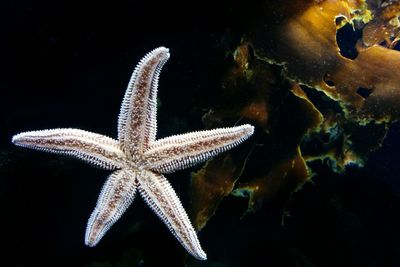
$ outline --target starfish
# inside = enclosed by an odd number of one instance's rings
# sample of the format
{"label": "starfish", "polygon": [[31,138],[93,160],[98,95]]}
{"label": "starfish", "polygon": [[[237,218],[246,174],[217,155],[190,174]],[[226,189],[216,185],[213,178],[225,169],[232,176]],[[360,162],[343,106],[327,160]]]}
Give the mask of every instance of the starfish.
{"label": "starfish", "polygon": [[146,54],[137,65],[133,73],[124,96],[118,120],[118,140],[106,136],[78,129],[65,128],[24,132],[13,136],[12,141],[15,145],[41,150],[48,152],[73,156],[103,169],[113,171],[103,186],[95,208],[88,221],[85,237],[85,244],[92,247],[96,245],[113,224],[119,219],[132,202],[137,191],[158,216],[166,225],[175,237],[189,253],[198,259],[205,260],[207,257],[201,246],[196,233],[176,193],[163,174],[172,172],[197,164],[242,142],[253,134],[254,127],[250,125],[199,131],[176,135],[156,140],[157,123],[156,119],[157,107],[157,91],[160,72],[164,64],[169,58],[169,50],[164,47],[159,47]]}

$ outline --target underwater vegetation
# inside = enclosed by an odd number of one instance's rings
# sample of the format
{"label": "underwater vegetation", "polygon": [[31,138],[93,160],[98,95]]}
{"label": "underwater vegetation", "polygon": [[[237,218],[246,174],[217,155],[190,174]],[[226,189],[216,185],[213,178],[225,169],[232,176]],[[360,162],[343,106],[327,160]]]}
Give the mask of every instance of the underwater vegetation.
{"label": "underwater vegetation", "polygon": [[[221,201],[228,195],[247,199],[248,206],[243,216],[257,211],[265,202],[279,195],[287,199],[315,175],[315,167],[320,161],[336,173],[343,173],[348,165],[363,166],[369,154],[381,146],[391,124],[399,119],[400,52],[396,50],[399,36],[400,1],[314,1],[297,0],[293,1],[268,1],[261,9],[261,14],[253,23],[250,30],[246,32],[232,53],[230,67],[226,70],[222,85],[222,94],[230,101],[222,101],[203,116],[203,121],[208,128],[241,121],[249,122],[258,128],[253,143],[210,160],[203,168],[193,174],[190,186],[194,224],[197,229],[202,229],[216,212]],[[285,214],[283,209],[282,220]]]}

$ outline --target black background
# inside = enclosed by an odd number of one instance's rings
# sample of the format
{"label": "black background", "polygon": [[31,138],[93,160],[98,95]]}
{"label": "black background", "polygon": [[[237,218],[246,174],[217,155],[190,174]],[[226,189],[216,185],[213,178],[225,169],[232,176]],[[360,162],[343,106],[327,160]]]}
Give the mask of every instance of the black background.
{"label": "black background", "polygon": [[[93,208],[102,184],[108,174],[76,160],[14,147],[10,142],[12,135],[22,131],[62,127],[79,128],[115,137],[117,116],[124,91],[134,66],[141,57],[152,49],[162,45],[170,48],[171,58],[162,72],[159,91],[159,137],[203,128],[201,117],[207,110],[204,99],[212,99],[213,92],[219,88],[225,60],[225,52],[232,48],[225,41],[230,38],[234,44],[258,13],[257,1],[244,3],[200,1],[182,3],[141,1],[44,1],[0,0],[0,196],[0,266],[146,266],[181,266],[185,251],[142,201],[138,200],[95,248],[86,248],[83,243],[86,222]],[[382,148],[372,154],[365,167],[361,169],[350,167],[344,175],[336,175],[322,168],[314,180],[295,195],[289,206],[290,216],[282,227],[280,223],[280,214],[273,202],[265,205],[258,213],[239,220],[246,207],[245,200],[228,197],[222,204],[219,212],[198,236],[209,258],[207,262],[199,262],[189,257],[190,266],[400,266],[399,217],[400,206],[399,157],[399,124],[392,127]],[[186,207],[188,199],[186,194],[190,172],[195,168],[168,175]]]}

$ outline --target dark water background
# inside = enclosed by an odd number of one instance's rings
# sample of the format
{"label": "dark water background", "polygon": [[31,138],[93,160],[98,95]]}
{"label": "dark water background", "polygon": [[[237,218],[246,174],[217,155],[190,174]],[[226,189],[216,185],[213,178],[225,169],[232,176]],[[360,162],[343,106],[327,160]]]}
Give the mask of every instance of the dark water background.
{"label": "dark water background", "polygon": [[[212,102],[212,90],[218,90],[224,67],[225,52],[235,44],[257,14],[257,3],[223,1],[216,4],[210,1],[188,2],[184,4],[170,2],[158,3],[147,1],[124,1],[100,3],[96,1],[10,1],[0,0],[0,266],[182,266],[183,249],[140,199],[136,199],[129,210],[105,237],[96,248],[84,247],[83,240],[87,220],[92,211],[102,184],[108,174],[76,160],[12,146],[10,140],[13,134],[29,130],[63,127],[79,128],[115,137],[117,117],[121,100],[132,71],[138,60],[151,49],[162,45],[171,48],[171,58],[162,72],[159,91],[159,137],[203,128],[201,117]],[[398,174],[400,169],[400,126],[394,124],[382,148],[371,155],[364,168],[349,168],[345,175],[336,175],[321,167],[319,175],[295,195],[289,207],[290,216],[281,227],[280,205],[273,201],[265,205],[258,213],[241,220],[239,218],[246,208],[245,200],[228,197],[222,204],[218,213],[198,236],[209,258],[207,262],[198,262],[189,257],[188,266],[376,266],[393,267],[400,266],[400,178]],[[191,168],[167,176],[187,207],[187,189]]]}

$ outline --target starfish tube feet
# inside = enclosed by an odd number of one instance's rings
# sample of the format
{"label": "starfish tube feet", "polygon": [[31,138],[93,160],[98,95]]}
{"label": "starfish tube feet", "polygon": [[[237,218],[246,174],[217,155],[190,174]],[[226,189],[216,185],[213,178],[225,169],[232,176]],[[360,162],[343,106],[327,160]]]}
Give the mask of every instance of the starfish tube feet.
{"label": "starfish tube feet", "polygon": [[125,170],[119,170],[110,175],[109,179],[105,182],[98,199],[97,204],[88,222],[85,237],[85,244],[91,247],[96,245],[110,228],[122,215],[131,204],[135,196],[137,189],[136,175],[135,174]]}
{"label": "starfish tube feet", "polygon": [[125,152],[133,156],[136,156],[141,153],[155,140],[157,127],[156,115],[157,111],[157,92],[159,76],[162,68],[170,56],[169,49],[163,47],[159,47],[146,54],[140,61],[133,72],[123,99],[118,120],[118,138]]}
{"label": "starfish tube feet", "polygon": [[75,157],[101,168],[109,170],[112,170],[123,167],[125,163],[125,155],[120,149],[117,141],[109,137],[77,129],[64,128],[66,129],[57,129],[34,131],[20,133],[12,137],[12,143],[18,146],[30,148],[47,152],[66,155]]}
{"label": "starfish tube feet", "polygon": [[254,127],[247,124],[239,126],[227,128],[220,128],[211,130],[199,131],[173,136],[158,140],[152,146],[145,154],[148,160],[150,169],[162,173],[170,173],[180,169],[186,168],[202,162],[216,155],[234,147],[250,137],[254,131]]}
{"label": "starfish tube feet", "polygon": [[139,182],[139,191],[142,197],[162,221],[164,222],[171,232],[186,249],[189,253],[198,259],[206,261],[207,257],[201,246],[194,229],[179,199],[171,185],[163,175],[147,171],[143,171],[140,175],[141,178]]}

